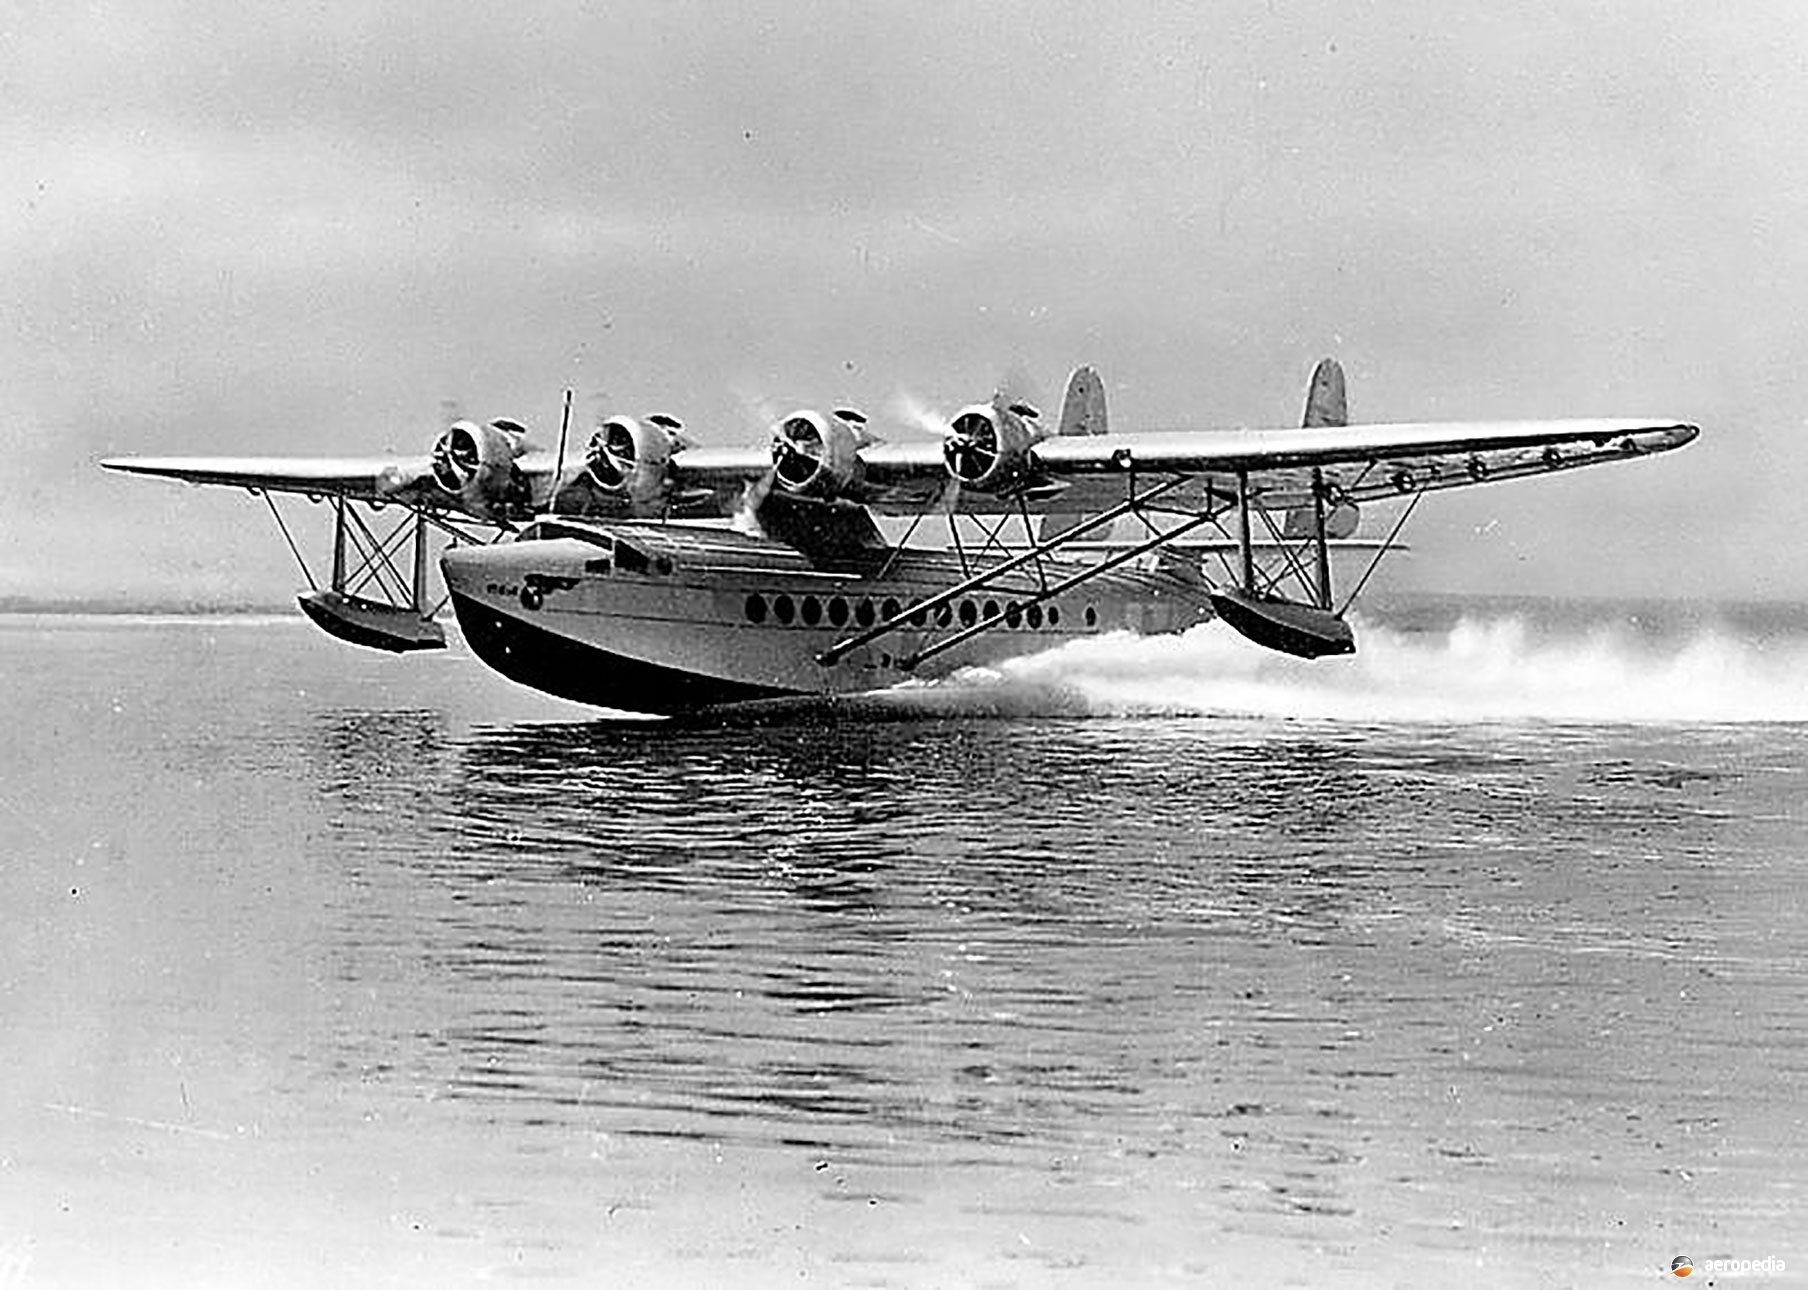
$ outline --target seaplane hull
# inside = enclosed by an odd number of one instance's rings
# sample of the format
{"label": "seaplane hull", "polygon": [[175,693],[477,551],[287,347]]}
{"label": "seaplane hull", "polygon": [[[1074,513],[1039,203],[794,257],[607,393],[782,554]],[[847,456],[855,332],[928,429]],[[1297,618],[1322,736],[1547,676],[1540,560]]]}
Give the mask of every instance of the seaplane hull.
{"label": "seaplane hull", "polygon": [[[1033,598],[1041,577],[1055,578],[1075,567],[1051,563],[1040,572],[1020,572],[979,593],[923,614],[920,628],[904,628],[825,665],[820,656],[836,642],[959,581],[962,569],[951,552],[882,549],[838,567],[820,568],[789,547],[723,530],[623,523],[558,523],[523,541],[448,549],[441,565],[456,616],[468,644],[485,663],[520,683],[577,702],[637,712],[672,714],[762,699],[859,694],[1036,652],[1113,630],[1179,631],[1212,615],[1201,588],[1157,571],[1112,572],[1091,578],[1069,598],[1023,608],[1011,597]],[[995,627],[914,667],[909,660],[919,645],[950,629],[991,619]]]}

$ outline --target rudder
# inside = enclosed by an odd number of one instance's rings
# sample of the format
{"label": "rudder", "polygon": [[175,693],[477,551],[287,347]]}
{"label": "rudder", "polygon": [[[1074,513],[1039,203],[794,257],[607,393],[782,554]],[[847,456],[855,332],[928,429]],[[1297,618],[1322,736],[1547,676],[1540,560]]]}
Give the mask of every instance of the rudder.
{"label": "rudder", "polygon": [[[1310,381],[1301,423],[1303,428],[1348,426],[1348,417],[1345,377],[1340,364],[1334,358],[1326,357],[1317,364]],[[1325,536],[1334,539],[1348,538],[1355,533],[1359,524],[1359,511],[1355,504],[1345,501],[1334,506],[1325,516]],[[1311,507],[1292,509],[1285,515],[1283,533],[1290,538],[1302,538],[1312,535],[1316,526],[1315,512]]]}
{"label": "rudder", "polygon": [[1347,403],[1344,374],[1339,363],[1333,358],[1327,357],[1319,362],[1315,369],[1309,387],[1302,422],[1304,428],[1332,426],[1339,427],[1348,425]]}
{"label": "rudder", "polygon": [[1068,381],[1057,434],[1062,436],[1075,435],[1099,435],[1107,432],[1107,414],[1104,388],[1096,371],[1091,366],[1079,366],[1072,372]]}

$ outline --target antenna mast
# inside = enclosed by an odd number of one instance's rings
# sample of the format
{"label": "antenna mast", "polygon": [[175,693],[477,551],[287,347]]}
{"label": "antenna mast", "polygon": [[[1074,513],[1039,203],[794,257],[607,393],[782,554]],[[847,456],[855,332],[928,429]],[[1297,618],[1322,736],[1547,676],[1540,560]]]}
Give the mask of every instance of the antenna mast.
{"label": "antenna mast", "polygon": [[563,409],[552,491],[548,493],[547,509],[550,513],[562,479],[564,462],[573,396],[573,390],[568,387],[564,395]]}

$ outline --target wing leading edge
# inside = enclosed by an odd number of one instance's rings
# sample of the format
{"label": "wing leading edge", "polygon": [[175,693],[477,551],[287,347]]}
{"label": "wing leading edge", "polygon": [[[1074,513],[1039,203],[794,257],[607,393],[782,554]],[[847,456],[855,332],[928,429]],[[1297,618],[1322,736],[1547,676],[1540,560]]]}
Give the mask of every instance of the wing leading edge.
{"label": "wing leading edge", "polygon": [[432,482],[429,459],[343,458],[120,457],[104,459],[99,463],[104,469],[199,484],[237,486],[249,489],[322,495],[342,495],[355,500],[386,501],[406,493],[411,486]]}
{"label": "wing leading edge", "polygon": [[[1310,504],[1314,469],[1337,498],[1358,501],[1467,486],[1656,454],[1685,446],[1700,434],[1693,423],[1657,418],[1600,418],[1583,420],[1409,423],[1224,430],[1181,430],[1051,436],[1028,446],[1022,486],[991,493],[959,485],[950,477],[939,442],[871,443],[858,449],[859,473],[844,496],[881,513],[912,514],[932,505],[962,513],[1102,509],[1124,496],[1126,476],[1186,476],[1190,480],[1171,501],[1225,494],[1238,474],[1248,474],[1251,496],[1270,507]],[[99,463],[110,470],[195,483],[459,510],[462,500],[435,481],[432,458],[118,457]],[[682,513],[693,518],[728,517],[743,506],[748,490],[769,485],[773,456],[763,449],[684,447],[672,453],[667,468],[667,495],[684,498]],[[536,498],[550,497],[556,485],[552,455],[535,449],[513,463]]]}
{"label": "wing leading edge", "polygon": [[[1240,472],[1249,474],[1251,495],[1269,508],[1311,504],[1313,470],[1319,470],[1334,497],[1356,501],[1466,486],[1655,454],[1684,446],[1700,434],[1693,424],[1661,418],[1601,418],[1597,419],[1454,423],[1408,423],[1268,429],[1151,431],[1050,437],[1033,444],[1024,476],[1032,482],[1021,490],[990,493],[952,485],[938,444],[878,444],[863,450],[862,502],[882,512],[912,512],[935,500],[957,512],[994,513],[1026,505],[1031,510],[1100,510],[1124,496],[1126,474],[1191,476],[1174,501],[1197,500],[1209,489],[1223,495]],[[692,482],[722,488],[727,461],[710,461]],[[673,459],[673,470],[689,481],[691,464],[688,457]]]}

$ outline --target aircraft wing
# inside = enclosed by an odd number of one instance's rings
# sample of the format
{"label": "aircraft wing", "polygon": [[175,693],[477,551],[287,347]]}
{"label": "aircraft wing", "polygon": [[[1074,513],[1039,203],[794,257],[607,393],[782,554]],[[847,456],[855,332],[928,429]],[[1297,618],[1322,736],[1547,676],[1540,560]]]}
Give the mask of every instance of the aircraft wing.
{"label": "aircraft wing", "polygon": [[[1356,502],[1465,486],[1645,456],[1684,446],[1700,433],[1694,425],[1670,419],[1604,418],[1587,420],[1411,423],[1268,429],[1147,431],[1048,437],[1028,446],[1022,488],[997,493],[957,487],[948,476],[940,442],[875,443],[859,449],[860,476],[847,495],[881,513],[913,514],[932,504],[962,513],[998,513],[1024,505],[1032,511],[1101,511],[1123,500],[1132,476],[1152,483],[1179,475],[1187,480],[1164,499],[1182,507],[1235,496],[1239,472],[1248,474],[1251,500],[1270,508],[1311,504],[1313,471],[1318,470],[1336,499]],[[430,457],[404,458],[109,458],[100,463],[110,470],[191,482],[379,502],[400,501],[432,508],[471,509],[434,481]],[[772,457],[766,449],[687,447],[671,454],[668,477],[675,513],[696,518],[731,515],[771,471]],[[555,465],[550,454],[536,449],[516,458],[515,467],[540,491],[550,485]]]}
{"label": "aircraft wing", "polygon": [[103,459],[100,466],[110,470],[200,484],[236,486],[256,491],[305,493],[313,496],[342,495],[356,500],[379,501],[395,499],[416,485],[432,485],[430,461],[425,456],[415,459],[381,458],[124,457]]}
{"label": "aircraft wing", "polygon": [[[1311,505],[1313,472],[1318,470],[1337,499],[1358,502],[1419,492],[1467,486],[1650,455],[1687,445],[1700,433],[1695,425],[1664,418],[1603,418],[1579,420],[1411,423],[1268,429],[1151,431],[1048,437],[1028,447],[1022,489],[993,494],[952,485],[938,442],[880,443],[862,448],[857,499],[883,513],[913,513],[934,502],[964,513],[995,513],[1025,505],[1033,512],[1103,510],[1123,499],[1130,474],[1152,483],[1174,475],[1188,478],[1167,500],[1179,505],[1235,496],[1239,472],[1248,472],[1251,499],[1269,508]],[[691,449],[672,457],[673,484],[709,493],[725,504],[770,468],[770,456],[760,451]]]}
{"label": "aircraft wing", "polygon": [[[1234,495],[1236,476],[1247,471],[1251,496],[1267,507],[1309,505],[1314,471],[1319,471],[1336,498],[1358,502],[1431,490],[1454,488],[1637,457],[1682,447],[1699,435],[1696,426],[1669,419],[1604,418],[1584,420],[1384,424],[1253,430],[1151,432],[1058,438],[1041,441],[1032,450],[1036,462],[1052,481],[1077,487],[1127,473],[1178,474],[1206,480],[1221,495]],[[1074,500],[1064,491],[1056,495],[1065,510]],[[1121,481],[1108,489],[1121,496]]]}
{"label": "aircraft wing", "polygon": [[[464,499],[442,487],[434,477],[430,456],[411,457],[328,458],[280,457],[118,457],[101,460],[102,468],[136,475],[173,479],[189,483],[241,487],[251,491],[298,493],[312,497],[339,496],[361,502],[400,502],[432,509],[471,511]],[[555,468],[551,453],[532,449],[514,460],[514,467],[531,482],[549,480]]]}

